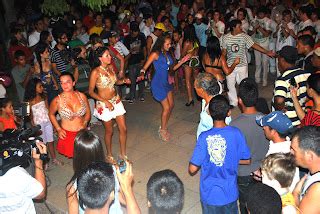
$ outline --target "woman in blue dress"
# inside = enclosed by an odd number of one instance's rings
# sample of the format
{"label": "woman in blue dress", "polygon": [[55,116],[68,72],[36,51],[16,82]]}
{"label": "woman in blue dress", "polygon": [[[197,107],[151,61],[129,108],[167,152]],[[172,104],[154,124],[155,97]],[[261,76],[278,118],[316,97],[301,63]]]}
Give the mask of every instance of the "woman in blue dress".
{"label": "woman in blue dress", "polygon": [[170,138],[170,135],[167,128],[168,122],[174,105],[173,90],[173,84],[170,84],[168,80],[169,74],[171,70],[175,71],[184,63],[190,59],[190,55],[186,55],[182,60],[175,64],[174,63],[172,55],[170,51],[172,41],[170,35],[166,35],[159,38],[158,39],[153,48],[151,53],[148,58],[145,64],[141,70],[141,76],[138,78],[143,80],[145,72],[152,63],[155,69],[155,73],[151,82],[151,88],[153,96],[156,101],[160,102],[162,107],[161,120],[161,125],[158,132],[159,134],[159,138],[163,141],[168,142]]}

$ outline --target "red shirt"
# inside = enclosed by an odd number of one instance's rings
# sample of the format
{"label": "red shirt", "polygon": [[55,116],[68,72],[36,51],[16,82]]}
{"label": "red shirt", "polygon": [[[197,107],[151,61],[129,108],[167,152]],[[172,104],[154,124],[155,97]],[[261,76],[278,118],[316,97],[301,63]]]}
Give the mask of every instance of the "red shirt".
{"label": "red shirt", "polygon": [[305,116],[301,122],[301,126],[320,126],[320,112],[313,110],[308,110]]}
{"label": "red shirt", "polygon": [[93,18],[87,15],[87,17],[86,15],[83,19],[83,25],[87,27],[88,30],[92,28],[95,24],[95,22]]}
{"label": "red shirt", "polygon": [[2,123],[4,127],[4,130],[9,129],[17,129],[17,127],[14,120],[14,116],[12,115],[10,115],[9,118],[0,117],[0,123]]}

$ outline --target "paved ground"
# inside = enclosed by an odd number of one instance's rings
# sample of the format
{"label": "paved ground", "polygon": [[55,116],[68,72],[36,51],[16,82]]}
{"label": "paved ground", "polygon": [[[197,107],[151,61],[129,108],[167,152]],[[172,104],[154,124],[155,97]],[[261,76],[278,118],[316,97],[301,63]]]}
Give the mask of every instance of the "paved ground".
{"label": "paved ground", "polygon": [[[153,172],[165,169],[173,169],[184,183],[185,191],[185,201],[182,213],[201,213],[201,208],[199,196],[199,174],[192,177],[188,174],[187,168],[195,143],[195,137],[197,125],[199,121],[200,102],[196,102],[195,106],[189,107],[184,106],[186,98],[185,93],[177,92],[175,95],[175,107],[171,118],[169,122],[169,129],[172,134],[172,140],[168,143],[163,143],[159,140],[157,132],[160,124],[160,118],[161,106],[153,100],[148,92],[144,103],[138,102],[132,105],[125,103],[128,132],[128,156],[133,163],[134,177],[134,191],[140,207],[143,213],[148,213],[146,194],[146,183]],[[46,205],[43,203],[36,204],[37,213],[65,213],[67,209],[65,194],[65,186],[73,174],[72,165],[72,161],[60,156],[65,163],[64,167],[56,167],[52,166],[47,173],[51,183],[48,189]],[[260,87],[260,96],[264,97],[270,100],[272,95],[273,83],[274,77],[270,76],[269,87]],[[113,139],[113,150],[114,156],[118,154],[119,148],[117,127],[115,129]],[[96,132],[102,139],[104,131],[103,126],[96,126],[91,129]],[[239,109],[234,109],[232,115],[235,116],[239,114]]]}

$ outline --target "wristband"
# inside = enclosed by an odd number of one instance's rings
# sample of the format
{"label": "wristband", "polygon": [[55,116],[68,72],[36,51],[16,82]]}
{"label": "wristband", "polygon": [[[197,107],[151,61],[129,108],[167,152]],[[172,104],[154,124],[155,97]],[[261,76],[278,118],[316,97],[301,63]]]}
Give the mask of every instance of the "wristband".
{"label": "wristband", "polygon": [[123,82],[123,84],[126,84],[126,79],[124,77]]}
{"label": "wristband", "polygon": [[145,74],[146,71],[143,69],[140,70],[140,75],[141,73]]}

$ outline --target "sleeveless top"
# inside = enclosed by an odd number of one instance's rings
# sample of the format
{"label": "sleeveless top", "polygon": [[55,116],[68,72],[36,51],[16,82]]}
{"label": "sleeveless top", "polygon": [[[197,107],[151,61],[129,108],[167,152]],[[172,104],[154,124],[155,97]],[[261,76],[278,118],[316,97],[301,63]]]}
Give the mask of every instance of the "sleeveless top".
{"label": "sleeveless top", "polygon": [[4,130],[9,129],[17,129],[17,127],[14,120],[14,116],[12,115],[10,115],[8,119],[3,117],[0,117],[0,122],[2,122],[4,127]]}
{"label": "sleeveless top", "polygon": [[45,104],[45,101],[42,101],[36,104],[32,105],[31,110],[32,108],[33,119],[34,123],[38,125],[39,124],[44,123],[50,121],[49,118],[48,114],[48,110]]}
{"label": "sleeveless top", "polygon": [[307,112],[301,122],[301,126],[320,126],[320,111],[314,110],[307,110]]}
{"label": "sleeveless top", "polygon": [[[80,109],[76,112],[74,112],[70,109],[67,106],[66,99],[64,95],[62,93],[61,97],[59,94],[60,106],[60,108],[58,112],[59,112],[60,116],[62,119],[66,119],[70,120],[74,117],[81,117],[85,115],[86,111],[86,106],[82,98],[81,97],[79,92],[76,92],[76,94],[79,100],[81,105]],[[61,98],[62,96],[62,100]]]}
{"label": "sleeveless top", "polygon": [[310,186],[315,183],[320,182],[320,172],[316,172],[316,173],[312,175],[310,174],[309,173],[302,187],[302,190],[299,196],[299,200],[301,201],[304,196],[305,196]]}
{"label": "sleeveless top", "polygon": [[152,41],[151,49],[152,49],[158,38],[157,36],[152,33],[150,35],[152,39],[153,43]]}
{"label": "sleeveless top", "polygon": [[117,80],[115,73],[114,73],[112,68],[111,71],[113,74],[114,75],[109,75],[108,73],[104,74],[103,75],[100,71],[99,74],[99,75],[96,82],[96,87],[99,88],[107,88],[111,89],[115,87],[114,86]]}

